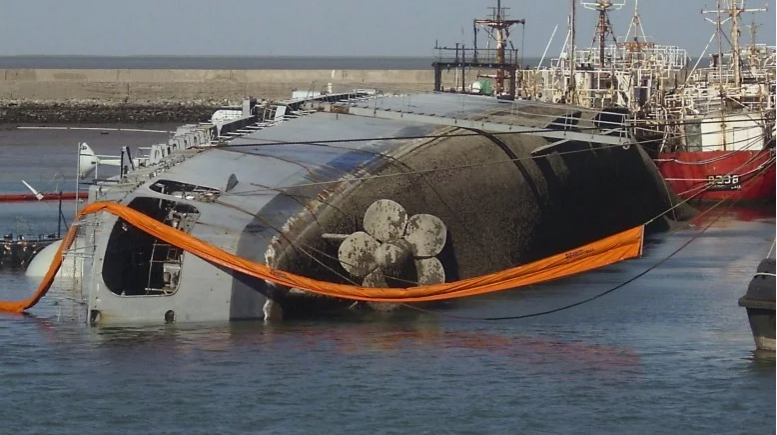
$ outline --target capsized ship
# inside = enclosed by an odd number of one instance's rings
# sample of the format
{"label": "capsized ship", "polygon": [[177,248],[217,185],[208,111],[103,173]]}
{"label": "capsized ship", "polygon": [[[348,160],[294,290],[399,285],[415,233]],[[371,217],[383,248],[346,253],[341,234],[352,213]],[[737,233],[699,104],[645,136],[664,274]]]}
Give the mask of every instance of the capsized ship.
{"label": "capsized ship", "polygon": [[[613,114],[576,107],[457,94],[382,95],[360,90],[351,94],[318,95],[259,107],[246,102],[240,117],[207,124],[182,126],[168,142],[145,148],[142,155],[123,155],[121,174],[111,181],[90,186],[90,203],[117,203],[150,218],[145,231],[126,218],[103,212],[83,216],[73,245],[64,253],[63,268],[79,278],[76,292],[84,301],[91,324],[152,323],[289,317],[352,308],[381,309],[397,305],[369,301],[389,299],[336,297],[274,282],[291,274],[326,282],[411,292],[417,286],[455,287],[457,283],[512,268],[528,266],[531,279],[553,279],[583,270],[568,266],[570,261],[588,261],[596,249],[584,246],[651,221],[676,204],[652,161]],[[226,254],[221,257],[190,253],[168,241],[188,237]],[[265,265],[275,272],[263,276],[234,270],[236,263]],[[600,262],[589,261],[590,269],[628,257],[605,252]],[[37,257],[47,266],[55,252]],[[617,240],[609,248],[623,247]]]}

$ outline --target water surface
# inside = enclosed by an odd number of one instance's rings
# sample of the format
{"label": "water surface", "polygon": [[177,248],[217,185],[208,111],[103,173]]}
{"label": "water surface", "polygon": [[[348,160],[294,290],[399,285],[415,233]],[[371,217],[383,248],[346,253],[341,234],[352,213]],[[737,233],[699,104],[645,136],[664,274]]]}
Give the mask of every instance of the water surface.
{"label": "water surface", "polygon": [[[759,262],[767,253],[775,234],[774,214],[732,209],[723,213],[704,234],[698,232],[712,217],[678,233],[653,235],[643,257],[590,273],[525,289],[477,297],[433,308],[433,313],[407,310],[389,315],[274,323],[248,322],[125,328],[85,327],[83,307],[63,299],[65,283],[27,316],[0,315],[0,406],[4,433],[50,434],[120,433],[200,434],[233,433],[301,434],[318,433],[474,434],[555,433],[654,434],[775,433],[775,354],[756,354],[744,309],[736,306]],[[522,315],[566,305],[603,292],[656,264],[694,236],[693,242],[665,263],[624,288],[584,305],[555,314],[514,321],[488,322],[455,318]],[[45,220],[50,206],[44,204],[0,205],[0,230],[13,224],[15,216],[47,229],[57,222]],[[48,176],[36,157],[19,157],[11,167],[0,159],[0,181],[6,189],[20,173],[39,181]],[[21,273],[0,274],[0,300],[28,297],[38,283]],[[40,146],[46,156],[60,156],[64,173],[74,135],[58,135],[63,144],[58,149],[48,136],[29,136],[24,147]],[[104,152],[140,137],[112,135],[92,138],[96,147],[106,139]],[[5,142],[0,153],[15,146]]]}

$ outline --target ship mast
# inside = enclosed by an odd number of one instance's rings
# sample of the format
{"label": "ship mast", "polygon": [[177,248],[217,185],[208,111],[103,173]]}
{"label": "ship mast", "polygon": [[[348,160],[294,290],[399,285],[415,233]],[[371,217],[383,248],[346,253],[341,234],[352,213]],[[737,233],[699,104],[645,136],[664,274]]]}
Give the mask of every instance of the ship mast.
{"label": "ship mast", "polygon": [[609,19],[608,12],[611,10],[616,10],[621,9],[624,5],[624,3],[615,3],[611,0],[598,0],[594,3],[586,2],[582,2],[582,4],[585,8],[598,11],[599,16],[594,36],[594,40],[595,42],[598,36],[599,44],[599,67],[604,68],[606,40],[608,35],[612,36],[614,42],[617,44],[617,39],[614,34],[612,26]]}
{"label": "ship mast", "polygon": [[762,24],[756,23],[754,18],[751,23],[746,25],[749,29],[751,38],[751,43],[750,47],[748,51],[749,59],[751,66],[755,63],[753,62],[757,55],[757,48],[756,35],[758,28],[762,26]]}
{"label": "ship mast", "polygon": [[[455,48],[434,46],[439,53],[436,61],[432,63],[434,70],[434,90],[438,92],[442,91],[442,74],[444,70],[459,70],[461,74],[460,91],[466,93],[466,75],[468,70],[481,69],[496,70],[496,74],[482,74],[478,73],[477,77],[495,79],[496,83],[494,89],[497,97],[503,99],[514,99],[517,94],[518,71],[519,67],[517,51],[509,40],[511,28],[518,24],[525,25],[525,19],[507,19],[507,8],[502,7],[501,0],[498,0],[496,8],[489,8],[493,11],[491,17],[473,20],[474,46],[468,49],[462,44],[457,43]],[[483,50],[478,48],[478,31],[483,27],[489,38],[488,47],[490,47],[490,41],[495,40],[496,48],[487,48]],[[476,90],[473,88],[470,92],[492,94],[490,87],[486,90],[482,87]],[[453,57],[445,55],[453,51]],[[510,44],[509,53],[506,45]],[[509,87],[505,84],[507,80]]]}
{"label": "ship mast", "polygon": [[756,47],[756,37],[757,29],[763,25],[764,24],[758,23],[757,24],[754,20],[749,24],[746,26],[750,29],[751,39],[751,47]]}
{"label": "ship mast", "polygon": [[763,25],[761,23],[757,23],[753,20],[751,23],[746,25],[749,29],[750,30],[751,42],[751,48],[753,49],[757,46],[756,41],[756,37],[757,29]]}
{"label": "ship mast", "polygon": [[641,22],[641,19],[638,8],[639,4],[639,0],[635,0],[634,13],[631,20],[630,25],[624,40],[627,42],[633,31],[634,42],[640,42],[640,36],[643,43],[647,41]]}
{"label": "ship mast", "polygon": [[[716,22],[718,35],[719,47],[719,66],[722,62],[722,40],[722,23],[729,20],[731,21],[731,37],[732,59],[734,74],[734,84],[737,89],[741,84],[741,56],[739,42],[739,38],[741,33],[739,24],[740,14],[750,12],[766,12],[767,8],[745,8],[745,0],[740,1],[738,0],[728,0],[726,9],[721,8],[720,0],[718,0],[716,10],[702,10],[702,13],[708,14],[711,13],[717,14],[718,18]],[[728,18],[721,20],[722,13],[728,15]]]}
{"label": "ship mast", "polygon": [[569,21],[570,42],[569,53],[570,70],[569,94],[570,95],[569,102],[573,105],[577,103],[576,81],[575,72],[576,67],[575,50],[576,50],[575,43],[575,33],[576,11],[576,4],[577,0],[570,0],[571,6]]}
{"label": "ship mast", "polygon": [[506,11],[510,8],[503,8],[501,5],[501,0],[497,0],[497,6],[492,8],[492,16],[489,18],[474,20],[473,27],[479,26],[488,28],[488,34],[495,40],[496,44],[495,63],[497,64],[496,75],[496,91],[497,95],[501,95],[504,91],[505,71],[504,67],[505,63],[505,53],[506,45],[509,39],[510,30],[513,26],[518,24],[525,25],[525,20],[521,19],[515,20],[508,20]]}

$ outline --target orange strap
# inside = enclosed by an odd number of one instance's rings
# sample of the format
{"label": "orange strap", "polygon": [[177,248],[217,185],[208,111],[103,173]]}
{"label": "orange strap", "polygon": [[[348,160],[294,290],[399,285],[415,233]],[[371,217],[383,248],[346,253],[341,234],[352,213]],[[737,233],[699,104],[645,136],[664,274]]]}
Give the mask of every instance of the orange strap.
{"label": "orange strap", "polygon": [[[639,256],[642,248],[643,226],[636,227],[572,250],[524,265],[485,275],[448,283],[405,288],[373,288],[325,282],[273,269],[263,264],[239,257],[156,220],[128,207],[112,202],[98,202],[87,205],[78,216],[105,211],[120,217],[148,234],[210,262],[236,271],[281,285],[296,288],[321,295],[359,301],[405,303],[451,299],[505,290],[557,279],[597,268],[627,259]],[[62,262],[62,254],[73,242],[78,227],[72,226],[63,241],[56,256],[36,293],[29,300],[16,302],[0,302],[0,311],[22,312],[34,306],[48,291]]]}

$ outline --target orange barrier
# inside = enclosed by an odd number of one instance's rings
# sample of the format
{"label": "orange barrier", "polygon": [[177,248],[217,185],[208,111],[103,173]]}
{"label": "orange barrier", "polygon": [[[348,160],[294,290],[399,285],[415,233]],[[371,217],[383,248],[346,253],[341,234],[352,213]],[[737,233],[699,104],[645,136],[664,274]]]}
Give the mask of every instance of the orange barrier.
{"label": "orange barrier", "polygon": [[[148,234],[180,248],[207,261],[236,271],[281,285],[296,288],[321,295],[359,301],[405,303],[450,299],[506,290],[556,279],[591,270],[640,255],[644,233],[642,225],[566,252],[520,266],[490,274],[449,283],[403,288],[373,288],[325,282],[269,268],[268,266],[239,257],[125,206],[111,202],[97,202],[88,205],[80,212],[79,216],[100,212],[108,212],[120,217]],[[46,294],[62,262],[62,254],[70,245],[75,238],[76,226],[72,226],[62,243],[56,256],[36,293],[29,300],[14,302],[0,302],[0,311],[22,312],[32,307]]]}

